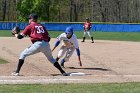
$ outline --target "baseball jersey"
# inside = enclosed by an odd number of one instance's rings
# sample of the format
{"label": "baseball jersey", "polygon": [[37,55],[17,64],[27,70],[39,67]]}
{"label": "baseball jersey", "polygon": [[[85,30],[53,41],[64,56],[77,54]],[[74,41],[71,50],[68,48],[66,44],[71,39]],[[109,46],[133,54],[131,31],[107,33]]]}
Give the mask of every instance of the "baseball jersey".
{"label": "baseball jersey", "polygon": [[90,30],[91,26],[92,26],[90,22],[85,22],[84,25],[84,30],[86,31]]}
{"label": "baseball jersey", "polygon": [[74,33],[70,39],[68,39],[65,33],[62,33],[62,34],[57,37],[57,38],[60,42],[63,41],[62,46],[71,47],[79,48],[78,41],[76,35]]}
{"label": "baseball jersey", "polygon": [[44,40],[44,41],[48,42],[50,37],[47,30],[46,30],[44,26],[36,22],[31,22],[23,31],[21,34],[25,36],[28,35],[30,38],[32,42]]}

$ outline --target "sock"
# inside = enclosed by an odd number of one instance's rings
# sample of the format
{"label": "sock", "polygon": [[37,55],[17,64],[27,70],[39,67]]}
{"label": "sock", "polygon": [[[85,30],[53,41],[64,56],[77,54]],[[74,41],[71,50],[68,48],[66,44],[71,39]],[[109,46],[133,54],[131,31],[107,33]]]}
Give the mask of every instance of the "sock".
{"label": "sock", "polygon": [[62,58],[61,63],[64,63],[66,61],[63,59]]}
{"label": "sock", "polygon": [[83,43],[85,41],[85,37],[83,37]]}
{"label": "sock", "polygon": [[61,67],[58,62],[55,62],[54,65],[62,74],[66,72],[61,68]]}
{"label": "sock", "polygon": [[19,62],[17,68],[16,73],[20,73],[19,72],[24,62],[24,60],[23,59],[19,59]]}
{"label": "sock", "polygon": [[57,57],[56,60],[57,61],[60,59]]}
{"label": "sock", "polygon": [[93,37],[91,37],[92,42],[93,41]]}

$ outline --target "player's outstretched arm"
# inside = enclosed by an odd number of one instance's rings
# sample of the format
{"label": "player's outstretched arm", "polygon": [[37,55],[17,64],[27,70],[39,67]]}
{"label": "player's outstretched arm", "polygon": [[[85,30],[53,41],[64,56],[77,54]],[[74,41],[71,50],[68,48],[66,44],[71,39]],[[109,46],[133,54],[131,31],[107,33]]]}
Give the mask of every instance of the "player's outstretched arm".
{"label": "player's outstretched arm", "polygon": [[56,47],[60,44],[60,41],[58,39],[55,43],[54,47],[52,49],[52,53],[54,51]]}
{"label": "player's outstretched arm", "polygon": [[78,56],[78,61],[79,59],[78,63],[81,67],[82,65],[82,64],[80,56]]}
{"label": "player's outstretched arm", "polygon": [[20,28],[17,26],[15,26],[12,30],[11,32],[12,34],[13,35],[19,39],[22,39],[24,36],[20,34]]}
{"label": "player's outstretched arm", "polygon": [[19,38],[17,39],[22,39],[24,36],[20,34],[15,34],[15,37]]}
{"label": "player's outstretched arm", "polygon": [[52,53],[54,51],[56,47],[54,46],[52,49]]}
{"label": "player's outstretched arm", "polygon": [[78,58],[78,63],[81,67],[82,65],[82,64],[80,56],[80,52],[79,48],[76,48],[76,50]]}

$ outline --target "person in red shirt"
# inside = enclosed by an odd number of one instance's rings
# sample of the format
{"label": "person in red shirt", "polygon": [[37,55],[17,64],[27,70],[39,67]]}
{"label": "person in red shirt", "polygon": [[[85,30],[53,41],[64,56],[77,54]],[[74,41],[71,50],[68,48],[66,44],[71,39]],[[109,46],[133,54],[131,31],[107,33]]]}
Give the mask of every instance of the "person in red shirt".
{"label": "person in red shirt", "polygon": [[85,21],[83,28],[84,26],[84,30],[83,41],[81,42],[85,42],[86,35],[87,33],[90,38],[91,38],[92,42],[90,43],[94,43],[93,36],[91,36],[90,29],[91,31],[92,24],[90,22],[89,18],[86,18],[86,23]]}
{"label": "person in red shirt", "polygon": [[19,76],[19,73],[22,66],[26,57],[30,55],[36,54],[37,53],[42,52],[53,65],[61,72],[63,76],[67,76],[67,72],[66,74],[65,72],[61,67],[57,61],[53,58],[51,49],[50,48],[50,43],[49,45],[50,38],[49,34],[45,27],[39,23],[37,23],[38,15],[34,13],[30,14],[28,18],[29,20],[29,25],[25,27],[25,29],[19,34],[15,34],[15,38],[16,37],[19,39],[21,39],[25,37],[25,36],[29,36],[31,40],[31,41],[33,44],[29,47],[24,50],[20,55],[18,65],[16,71],[12,73],[12,75],[17,76]]}

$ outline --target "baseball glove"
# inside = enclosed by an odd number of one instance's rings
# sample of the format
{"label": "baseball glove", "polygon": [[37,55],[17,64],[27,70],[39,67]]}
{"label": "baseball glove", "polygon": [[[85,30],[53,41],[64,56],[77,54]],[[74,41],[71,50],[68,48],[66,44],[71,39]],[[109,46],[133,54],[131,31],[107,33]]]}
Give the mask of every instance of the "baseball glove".
{"label": "baseball glove", "polygon": [[20,28],[17,26],[16,26],[12,29],[12,33],[11,31],[12,35],[19,34],[20,32]]}

